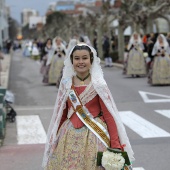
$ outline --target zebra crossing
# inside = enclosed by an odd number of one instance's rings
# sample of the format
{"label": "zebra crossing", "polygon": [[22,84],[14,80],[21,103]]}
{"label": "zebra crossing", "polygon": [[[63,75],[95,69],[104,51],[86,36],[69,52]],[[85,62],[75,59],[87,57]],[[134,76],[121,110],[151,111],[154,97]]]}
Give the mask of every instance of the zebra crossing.
{"label": "zebra crossing", "polygon": [[[17,135],[18,145],[27,144],[45,144],[46,140],[46,133],[40,118],[38,115],[24,115],[20,116],[17,116],[16,119],[17,131]],[[138,115],[138,114],[131,111],[120,111],[120,116],[124,125],[128,127],[143,139],[148,138],[153,138],[170,137],[170,131],[168,132],[161,128]],[[154,110],[155,114],[160,114],[160,115],[169,119],[170,117],[170,110]],[[35,108],[35,110],[49,109],[50,111],[53,107],[44,108],[38,107],[40,108]],[[133,170],[146,170],[142,167],[134,167]],[[29,110],[31,108],[24,108]],[[24,109],[19,109],[22,110]]]}
{"label": "zebra crossing", "polygon": [[162,115],[170,119],[170,110],[155,110],[156,113],[157,111],[157,113]]}
{"label": "zebra crossing", "polygon": [[[123,112],[119,112],[122,120],[124,124],[139,135],[143,138],[147,138],[164,137],[170,137],[170,133],[168,132],[167,132],[159,127],[150,122],[138,115],[131,111],[121,111]],[[170,113],[170,109],[169,112],[167,113]],[[165,111],[164,114],[166,115]]]}
{"label": "zebra crossing", "polygon": [[[16,117],[17,131],[17,136],[18,144],[40,144],[45,143],[46,139],[46,133],[42,124],[39,116],[37,115],[28,115],[26,116],[18,116]],[[143,118],[137,114],[131,111],[120,111],[120,116],[124,125],[131,129],[133,131],[138,135],[143,138],[153,138],[170,137],[170,130],[169,132]],[[154,111],[156,114],[160,114],[160,115],[169,119],[170,117],[170,110],[156,110]],[[37,110],[43,108],[34,108]],[[46,108],[51,110],[53,108]]]}
{"label": "zebra crossing", "polygon": [[44,129],[40,119],[38,115],[30,115],[26,116],[18,116],[16,117],[17,131],[17,136],[18,144],[42,144],[46,142],[46,133]]}

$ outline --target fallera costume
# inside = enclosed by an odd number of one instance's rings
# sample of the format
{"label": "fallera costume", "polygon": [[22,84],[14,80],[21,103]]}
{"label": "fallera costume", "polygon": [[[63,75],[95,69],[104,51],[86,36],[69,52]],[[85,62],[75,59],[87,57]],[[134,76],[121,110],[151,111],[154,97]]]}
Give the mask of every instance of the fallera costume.
{"label": "fallera costume", "polygon": [[[48,54],[49,56],[51,49],[52,51],[52,39],[48,38],[42,47],[41,54],[41,60],[40,58],[41,62],[40,73],[43,74],[44,74],[46,67],[47,60],[48,58]],[[49,43],[50,41],[50,45]]]}
{"label": "fallera costume", "polygon": [[55,41],[56,38],[55,37],[53,44],[54,54],[53,52],[51,56],[50,54],[47,61],[47,65],[50,65],[49,69],[48,78],[48,83],[51,84],[56,84],[56,83],[60,77],[61,73],[62,68],[63,70],[65,56],[66,54],[66,49],[63,43],[62,43],[59,45],[56,44]]}
{"label": "fallera costume", "polygon": [[36,43],[33,43],[31,55],[31,58],[35,60],[39,60],[40,59],[40,55],[39,50]]}
{"label": "fallera costume", "polygon": [[[126,72],[127,75],[146,75],[146,66],[145,59],[143,55],[143,51],[144,47],[141,39],[139,35],[140,34],[135,33],[133,34],[132,35],[128,45],[128,50],[129,52],[127,61]],[[139,37],[136,39],[134,39],[134,34],[135,34]]]}
{"label": "fallera costume", "polygon": [[158,40],[157,38],[157,40],[152,51],[152,55],[154,56],[153,63],[152,61],[151,67],[149,71],[148,82],[153,85],[170,85],[170,48],[168,43],[164,35],[162,34],[158,35],[161,36],[163,40],[163,46],[161,46]]}
{"label": "fallera costume", "polygon": [[76,75],[70,59],[70,55],[73,49],[71,50],[64,63],[64,67],[63,74],[58,92],[53,114],[49,128],[47,137],[47,141],[44,154],[43,165],[44,169],[49,170],[94,170],[105,169],[101,166],[97,166],[97,159],[96,159],[98,151],[105,151],[106,147],[92,131],[87,128],[84,124],[79,118],[75,112],[72,104],[69,99],[69,94],[72,88],[75,90],[83,106],[87,108],[92,117],[106,129],[107,129],[110,136],[110,147],[124,149],[128,154],[131,161],[134,161],[133,152],[128,138],[124,127],[122,123],[113,99],[111,94],[103,77],[103,73],[100,64],[100,60],[97,56],[96,52],[93,47],[88,46],[93,53],[94,59],[90,70],[91,78],[91,82],[87,85],[75,86],[72,81],[72,77]]}
{"label": "fallera costume", "polygon": [[[78,40],[73,38],[72,40],[71,38],[68,44],[68,46],[66,50],[66,56],[68,56],[70,52],[70,49],[71,51],[73,47],[77,44],[78,44]],[[56,83],[56,87],[59,88],[60,83],[63,73],[63,69],[62,67],[60,74],[60,75]],[[64,68],[64,65],[63,66]]]}

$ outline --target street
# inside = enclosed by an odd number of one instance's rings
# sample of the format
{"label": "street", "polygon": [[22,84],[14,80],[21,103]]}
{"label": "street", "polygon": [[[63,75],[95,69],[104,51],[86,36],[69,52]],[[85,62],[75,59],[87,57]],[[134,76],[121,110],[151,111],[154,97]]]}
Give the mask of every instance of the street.
{"label": "street", "polygon": [[[170,147],[170,86],[150,86],[147,82],[147,77],[135,78],[127,77],[122,74],[122,69],[115,67],[110,68],[103,68],[105,79],[109,87],[119,111],[134,151],[136,160],[133,164],[134,170],[144,170],[169,169]],[[0,158],[1,162],[0,170],[42,170],[41,166],[44,148],[45,138],[52,114],[57,92],[57,87],[50,85],[44,85],[42,82],[42,77],[40,73],[40,63],[38,62],[22,56],[22,51],[17,50],[12,57],[9,84],[9,88],[15,95],[15,102],[13,106],[17,112],[16,122],[14,123],[7,122],[6,133],[6,137],[4,141],[4,145],[0,148]]]}

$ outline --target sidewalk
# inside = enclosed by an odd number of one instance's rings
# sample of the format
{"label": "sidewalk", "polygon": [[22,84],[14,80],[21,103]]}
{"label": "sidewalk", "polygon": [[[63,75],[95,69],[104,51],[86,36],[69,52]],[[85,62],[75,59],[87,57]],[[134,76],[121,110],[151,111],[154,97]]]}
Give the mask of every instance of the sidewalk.
{"label": "sidewalk", "polygon": [[[0,87],[3,88],[8,89],[9,77],[10,72],[11,58],[11,54],[3,54],[4,57],[5,58],[0,61],[1,62],[1,66],[2,70],[0,73]],[[1,128],[0,126],[2,134],[0,135],[5,135],[2,133],[5,133],[5,130],[2,130],[6,128],[6,122],[3,121],[4,117],[5,117],[3,113],[7,112],[3,109],[5,108],[1,109],[5,111],[1,111]],[[3,145],[3,138],[0,138],[0,146]],[[3,104],[1,102],[1,104],[3,108]],[[2,126],[3,124],[3,128]]]}

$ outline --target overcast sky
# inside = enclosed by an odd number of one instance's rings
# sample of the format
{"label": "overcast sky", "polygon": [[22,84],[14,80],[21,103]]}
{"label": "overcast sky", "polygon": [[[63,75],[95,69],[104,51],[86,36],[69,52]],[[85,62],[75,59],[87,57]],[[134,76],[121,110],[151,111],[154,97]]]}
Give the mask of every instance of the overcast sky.
{"label": "overcast sky", "polygon": [[55,0],[4,0],[6,1],[6,5],[10,6],[11,13],[11,17],[15,19],[20,22],[21,22],[21,13],[22,9],[27,8],[29,8],[34,9],[38,11],[40,16],[43,16],[45,14],[50,2],[55,2]]}

